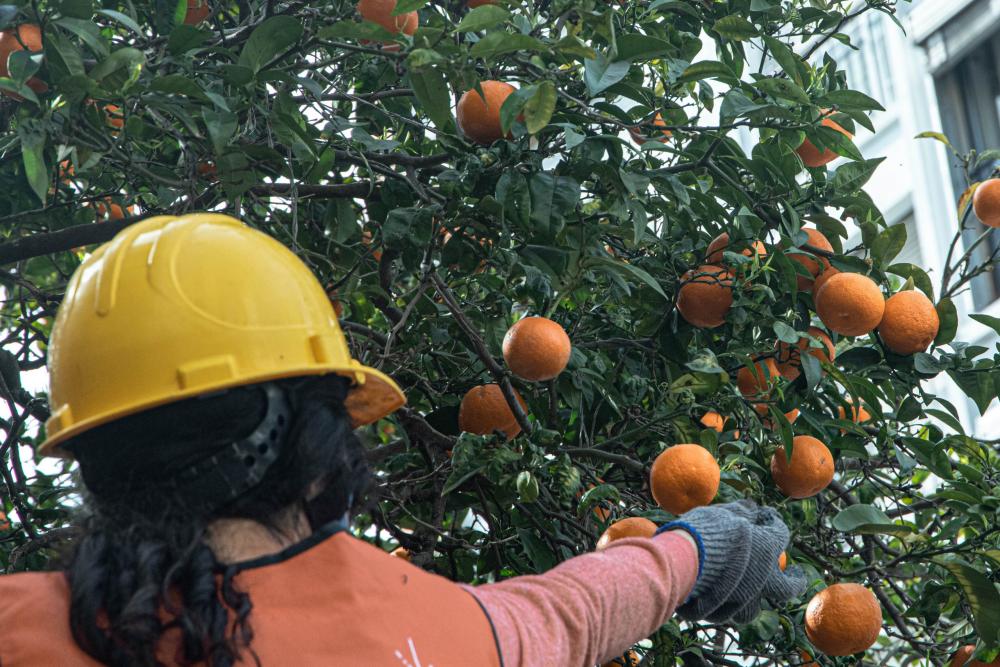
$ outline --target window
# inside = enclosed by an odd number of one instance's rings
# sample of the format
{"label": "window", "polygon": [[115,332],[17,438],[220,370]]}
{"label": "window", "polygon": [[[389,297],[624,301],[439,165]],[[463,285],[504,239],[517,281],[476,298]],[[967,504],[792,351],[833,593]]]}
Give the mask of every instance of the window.
{"label": "window", "polygon": [[[865,93],[877,100],[891,100],[895,92],[887,45],[886,22],[891,20],[881,12],[869,11],[854,20],[845,29],[856,49],[837,42],[826,51],[838,64],[838,68],[847,72],[849,87]],[[813,64],[821,64],[821,54]]]}
{"label": "window", "polygon": [[922,258],[920,245],[916,228],[916,224],[914,215],[911,210],[905,217],[890,224],[895,224],[904,223],[907,234],[907,239],[905,244],[899,255],[893,259],[893,263],[908,263],[922,266]]}
{"label": "window", "polygon": [[[936,79],[937,92],[944,131],[961,151],[970,148],[980,151],[1000,147],[1000,54],[1000,34],[996,34],[974,49]],[[971,284],[975,308],[981,308],[1000,298],[1000,272],[990,271],[976,278]],[[1000,238],[992,235],[976,249],[976,259],[982,261],[1000,245]],[[956,203],[965,188],[965,179],[958,165],[953,163],[953,184]],[[997,163],[982,164],[971,176],[975,180],[982,180],[990,175]],[[965,233],[965,243],[969,244],[984,231],[979,224],[971,224],[972,229]]]}

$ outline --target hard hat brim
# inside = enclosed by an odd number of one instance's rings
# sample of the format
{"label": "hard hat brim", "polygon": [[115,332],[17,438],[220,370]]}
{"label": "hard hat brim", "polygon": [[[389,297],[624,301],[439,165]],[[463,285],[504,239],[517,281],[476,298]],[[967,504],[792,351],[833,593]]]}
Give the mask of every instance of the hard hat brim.
{"label": "hard hat brim", "polygon": [[[405,395],[396,382],[379,370],[358,364],[348,366],[311,367],[299,369],[287,369],[282,372],[250,377],[242,377],[232,383],[212,388],[212,392],[274,380],[330,374],[336,374],[350,379],[352,383],[344,403],[353,427],[357,428],[375,422],[406,404]],[[40,455],[59,458],[73,458],[71,453],[60,445],[79,434],[107,423],[157,407],[189,398],[205,393],[205,388],[197,388],[187,392],[175,392],[158,400],[146,401],[91,417],[47,437],[37,450]]]}

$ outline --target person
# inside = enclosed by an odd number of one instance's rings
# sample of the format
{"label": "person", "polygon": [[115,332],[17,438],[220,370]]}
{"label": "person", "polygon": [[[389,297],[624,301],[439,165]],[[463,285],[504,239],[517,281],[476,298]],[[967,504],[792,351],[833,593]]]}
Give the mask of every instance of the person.
{"label": "person", "polygon": [[74,459],[79,465],[86,516],[64,571],[0,576],[0,664],[4,667],[202,665],[445,667],[590,666],[610,659],[658,629],[676,610],[684,619],[748,622],[767,600],[780,605],[805,589],[801,571],[780,572],[776,561],[790,538],[776,511],[745,502],[693,509],[649,539],[629,538],[565,562],[546,573],[474,587],[460,586],[390,555],[350,534],[350,517],[372,487],[364,450],[352,430],[399,409],[406,399],[391,378],[351,358],[328,297],[309,269],[282,244],[226,215],[154,217],[127,228],[84,261],[69,283],[52,332],[49,353],[51,415],[40,452]]}

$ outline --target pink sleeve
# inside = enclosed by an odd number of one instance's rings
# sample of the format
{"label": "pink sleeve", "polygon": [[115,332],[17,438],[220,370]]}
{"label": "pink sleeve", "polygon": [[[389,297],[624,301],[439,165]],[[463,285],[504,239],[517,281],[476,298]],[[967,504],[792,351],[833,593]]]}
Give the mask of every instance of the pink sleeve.
{"label": "pink sleeve", "polygon": [[623,653],[636,642],[646,638],[662,625],[693,589],[698,569],[697,549],[689,539],[677,534],[666,533],[652,539],[630,538],[614,542],[604,550],[572,558],[543,575],[523,576],[467,589],[480,601],[492,620],[505,667],[531,667],[539,665],[584,666],[599,664]]}

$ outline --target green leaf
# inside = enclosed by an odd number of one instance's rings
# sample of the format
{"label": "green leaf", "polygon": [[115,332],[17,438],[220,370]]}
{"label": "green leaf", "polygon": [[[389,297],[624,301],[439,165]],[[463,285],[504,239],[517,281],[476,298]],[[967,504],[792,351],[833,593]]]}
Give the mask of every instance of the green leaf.
{"label": "green leaf", "polygon": [[496,56],[517,51],[542,51],[546,49],[545,44],[539,40],[528,35],[502,32],[490,32],[470,49],[470,55],[491,62]]}
{"label": "green leaf", "polygon": [[399,16],[414,11],[418,10],[427,4],[428,0],[398,0],[395,7],[391,13],[391,16]]}
{"label": "green leaf", "polygon": [[525,103],[523,109],[525,124],[529,133],[536,134],[548,125],[556,106],[556,90],[553,82],[547,80],[535,87],[535,92]]}
{"label": "green leaf", "polygon": [[451,110],[451,94],[444,77],[436,68],[425,68],[421,70],[410,71],[409,77],[417,102],[439,130],[449,131],[453,128],[454,120]]}
{"label": "green leaf", "polygon": [[62,0],[58,5],[58,11],[64,16],[86,20],[90,20],[94,12],[93,0]]}
{"label": "green leaf", "polygon": [[950,148],[952,147],[950,140],[942,133],[930,131],[926,131],[920,133],[915,136],[916,139],[927,138],[934,139],[942,143]]}
{"label": "green leaf", "polygon": [[139,35],[143,35],[143,31],[136,21],[127,15],[121,12],[109,9],[97,9],[97,14],[105,16],[120,23],[121,24],[131,31]]}
{"label": "green leaf", "polygon": [[993,329],[995,332],[1000,333],[1000,318],[986,315],[984,314],[970,314],[970,318],[983,324]]}
{"label": "green leaf", "polygon": [[447,63],[448,59],[435,51],[428,49],[418,48],[411,51],[408,55],[406,61],[407,67],[411,69],[421,69],[434,64],[442,64]]}
{"label": "green leaf", "polygon": [[904,278],[913,280],[915,286],[926,294],[930,300],[934,301],[934,289],[929,277],[924,270],[916,265],[908,263],[898,263],[887,267],[885,271]]}
{"label": "green leaf", "polygon": [[841,165],[836,170],[831,181],[831,185],[838,193],[849,194],[861,189],[868,181],[885,158],[875,158],[875,159],[850,162]]}
{"label": "green leaf", "polygon": [[801,337],[801,335],[792,327],[781,321],[776,321],[773,326],[775,333],[780,341],[793,345],[797,344]]}
{"label": "green leaf", "polygon": [[595,96],[609,87],[622,80],[629,72],[632,63],[625,61],[612,62],[603,53],[598,53],[596,58],[586,60],[584,77],[588,92],[591,96]]}
{"label": "green leaf", "polygon": [[211,37],[211,33],[205,30],[198,29],[197,27],[181,24],[172,30],[168,39],[167,46],[168,51],[173,55],[180,55],[200,47]]}
{"label": "green leaf", "polygon": [[959,582],[968,601],[973,615],[973,624],[980,639],[989,644],[1000,643],[1000,593],[987,576],[970,564],[960,559],[936,557],[932,560],[948,570]]}
{"label": "green leaf", "polygon": [[266,19],[256,27],[250,35],[240,54],[238,64],[251,69],[256,74],[283,52],[287,50],[301,38],[303,31],[302,20],[291,16],[281,15]]}
{"label": "green leaf", "polygon": [[679,83],[685,83],[710,78],[714,78],[726,81],[734,81],[737,77],[730,67],[719,61],[706,60],[694,63],[685,69],[677,81]]}
{"label": "green leaf", "polygon": [[220,154],[224,152],[235,133],[238,125],[238,117],[235,113],[226,111],[214,111],[205,109],[202,113],[206,126],[208,134],[216,154]]}
{"label": "green leaf", "polygon": [[108,44],[102,36],[98,26],[91,21],[78,19],[70,17],[62,17],[53,23],[68,30],[77,36],[94,51],[95,55],[99,58],[104,58],[110,54],[110,50]]}
{"label": "green leaf", "polygon": [[[526,86],[516,90],[505,99],[500,111],[501,130],[506,135],[521,114],[527,101],[536,91],[536,86]],[[472,94],[480,94],[474,88]]]}
{"label": "green leaf", "polygon": [[871,253],[878,260],[880,264],[889,262],[898,255],[905,245],[907,238],[906,227],[904,223],[899,223],[888,228],[882,231],[871,244]]}
{"label": "green leaf", "polygon": [[589,59],[594,59],[596,56],[596,51],[584,43],[574,35],[566,35],[553,46],[553,49],[562,54],[584,60]]}
{"label": "green leaf", "polygon": [[137,80],[142,68],[145,64],[145,55],[140,51],[129,46],[116,51],[107,58],[96,65],[89,73],[90,78],[97,82],[105,89],[111,91],[120,91]]}
{"label": "green leaf", "polygon": [[852,110],[873,111],[883,111],[885,110],[879,102],[868,96],[858,91],[850,90],[834,90],[825,94],[816,100],[816,103],[824,107],[835,107]]}
{"label": "green leaf", "polygon": [[34,124],[24,123],[18,127],[18,135],[20,139],[22,158],[26,177],[31,188],[43,205],[46,203],[49,180],[48,172],[44,157],[44,152],[46,137],[42,131],[33,129]]}
{"label": "green leaf", "polygon": [[593,257],[586,260],[590,265],[602,267],[605,270],[613,270],[623,274],[627,274],[652,288],[666,300],[668,297],[656,279],[647,272],[631,263],[621,262],[623,261],[605,257]]}
{"label": "green leaf", "polygon": [[758,34],[757,28],[752,23],[742,16],[736,15],[730,15],[717,20],[711,29],[724,38],[739,41],[750,39]]}
{"label": "green leaf", "polygon": [[46,32],[46,56],[50,71],[57,72],[66,76],[80,76],[86,73],[81,53],[75,44],[57,31]]}
{"label": "green leaf", "polygon": [[155,78],[150,84],[150,89],[159,92],[182,95],[200,100],[206,102],[210,101],[198,84],[191,78],[187,76],[179,74],[173,74]]}
{"label": "green leaf", "polygon": [[808,71],[808,66],[792,49],[782,42],[774,38],[765,36],[764,42],[776,62],[780,65],[782,69],[797,85],[802,86]]}
{"label": "green leaf", "polygon": [[950,343],[954,338],[957,332],[958,322],[957,310],[954,304],[950,298],[945,298],[940,301],[936,307],[940,322],[939,330],[934,342],[937,345],[944,345]]}
{"label": "green leaf", "polygon": [[500,24],[508,20],[511,14],[508,11],[496,5],[490,4],[486,4],[472,9],[467,13],[456,27],[455,30],[459,32],[475,32],[487,29]]}
{"label": "green leaf", "polygon": [[785,99],[804,104],[809,104],[811,100],[802,88],[792,81],[782,78],[765,78],[754,82],[753,85],[764,93],[777,98]]}
{"label": "green leaf", "polygon": [[321,28],[317,36],[324,40],[337,39],[347,39],[353,41],[365,40],[378,41],[389,41],[399,37],[398,34],[390,32],[378,24],[368,21],[359,23],[351,21],[343,21]]}
{"label": "green leaf", "polygon": [[896,524],[883,512],[875,507],[865,504],[859,504],[850,506],[839,512],[832,520],[832,525],[836,530],[858,534],[890,534],[900,536],[914,532],[911,527]]}
{"label": "green leaf", "polygon": [[645,35],[637,34],[627,34],[618,37],[616,61],[629,61],[633,62],[650,60],[672,52],[677,48],[665,40]]}

